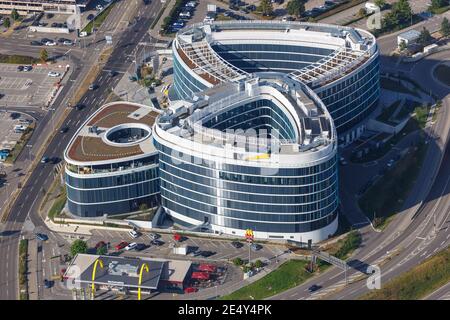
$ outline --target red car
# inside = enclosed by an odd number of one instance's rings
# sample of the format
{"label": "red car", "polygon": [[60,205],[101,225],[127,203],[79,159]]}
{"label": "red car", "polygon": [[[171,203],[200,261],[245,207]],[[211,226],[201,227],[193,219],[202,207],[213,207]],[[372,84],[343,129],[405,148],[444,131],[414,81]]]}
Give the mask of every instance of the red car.
{"label": "red car", "polygon": [[120,243],[115,246],[115,249],[118,250],[124,249],[127,245],[128,247],[128,243],[124,241]]}
{"label": "red car", "polygon": [[184,289],[184,292],[187,293],[194,293],[198,291],[198,289],[194,287],[188,287]]}
{"label": "red car", "polygon": [[102,248],[100,247],[105,247],[106,245],[107,244],[103,241],[98,242],[95,246],[95,249]]}

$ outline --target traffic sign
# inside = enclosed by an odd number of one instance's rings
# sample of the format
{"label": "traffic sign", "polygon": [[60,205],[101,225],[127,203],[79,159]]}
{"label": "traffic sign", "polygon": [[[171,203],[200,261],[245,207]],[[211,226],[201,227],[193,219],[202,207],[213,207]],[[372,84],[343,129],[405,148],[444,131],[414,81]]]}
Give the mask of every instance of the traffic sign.
{"label": "traffic sign", "polygon": [[249,229],[247,229],[245,233],[245,237],[247,240],[248,241],[253,241],[254,237],[254,235],[253,230]]}

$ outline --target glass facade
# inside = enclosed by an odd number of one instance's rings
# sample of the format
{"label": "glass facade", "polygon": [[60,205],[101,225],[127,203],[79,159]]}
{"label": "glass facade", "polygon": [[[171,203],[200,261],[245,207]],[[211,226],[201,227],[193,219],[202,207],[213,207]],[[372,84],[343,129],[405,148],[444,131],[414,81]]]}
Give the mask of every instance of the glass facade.
{"label": "glass facade", "polygon": [[[159,151],[159,161],[161,189],[161,202],[164,207],[181,215],[202,222],[207,221],[214,225],[244,230],[249,228],[255,231],[277,233],[295,233],[312,231],[323,228],[333,222],[337,215],[338,201],[337,160],[336,155],[330,155],[329,159],[319,164],[301,168],[280,168],[275,175],[263,176],[261,167],[234,165],[210,160],[204,161],[195,157],[175,152],[168,146],[155,139],[154,143]],[[174,220],[186,226],[186,221]]]}
{"label": "glass facade", "polygon": [[72,174],[66,171],[65,177],[68,203],[69,210],[72,214],[83,217],[97,217],[105,215],[103,214],[112,215],[126,213],[137,211],[143,203],[149,208],[153,207],[159,204],[159,195],[160,187],[158,167],[153,165],[151,168],[125,172],[122,173],[118,172],[98,175],[92,174],[88,174],[81,176]]}
{"label": "glass facade", "polygon": [[[332,117],[338,133],[347,131],[362,121],[376,108],[380,94],[379,71],[379,57],[377,56],[363,66],[356,70],[347,77],[313,89],[322,100]],[[289,45],[262,44],[215,44],[211,47],[223,58],[236,67],[251,73],[261,71],[274,71],[288,73],[316,62],[330,54],[333,50],[328,49]],[[192,71],[184,68],[174,55],[174,99],[190,99],[194,93],[206,89],[207,86],[196,79]]]}

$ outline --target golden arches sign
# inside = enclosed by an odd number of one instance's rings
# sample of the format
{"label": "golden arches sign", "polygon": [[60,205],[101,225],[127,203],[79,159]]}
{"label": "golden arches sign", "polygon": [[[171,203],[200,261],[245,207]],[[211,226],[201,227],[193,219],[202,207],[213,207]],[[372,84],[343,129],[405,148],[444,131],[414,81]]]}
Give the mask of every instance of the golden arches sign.
{"label": "golden arches sign", "polygon": [[147,273],[149,272],[149,268],[147,263],[143,263],[141,266],[140,270],[138,286],[138,300],[141,300],[141,285],[144,268]]}
{"label": "golden arches sign", "polygon": [[94,299],[95,295],[95,283],[94,285],[95,277],[96,273],[97,265],[100,264],[100,266],[103,270],[103,261],[99,258],[95,261],[92,274],[92,283],[91,287],[92,293],[92,299]]}

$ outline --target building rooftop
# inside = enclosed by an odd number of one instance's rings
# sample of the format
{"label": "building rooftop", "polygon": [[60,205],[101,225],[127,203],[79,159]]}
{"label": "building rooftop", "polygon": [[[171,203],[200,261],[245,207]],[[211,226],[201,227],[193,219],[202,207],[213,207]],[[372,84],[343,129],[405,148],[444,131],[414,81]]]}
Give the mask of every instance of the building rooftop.
{"label": "building rooftop", "polygon": [[99,162],[107,160],[121,160],[125,158],[147,154],[155,153],[156,151],[151,140],[151,128],[159,114],[156,110],[149,106],[126,102],[113,102],[102,107],[85,121],[85,123],[79,128],[69,144],[65,152],[66,162],[77,164]]}
{"label": "building rooftop", "polygon": [[120,257],[104,256],[85,254],[78,254],[73,260],[63,276],[70,278],[75,274],[76,270],[80,270],[79,278],[74,280],[77,282],[92,284],[92,275],[95,262],[99,258],[103,264],[103,269],[99,264],[97,266],[94,284],[105,285],[115,285],[124,286],[130,288],[138,288],[140,268],[144,262],[146,262],[150,272],[143,272],[143,278],[141,288],[156,290],[160,281],[165,261],[150,260],[146,261],[140,259]]}
{"label": "building rooftop", "polygon": [[314,23],[270,21],[222,21],[209,24],[200,23],[189,26],[177,34],[177,40],[174,44],[174,48],[184,62],[196,73],[214,86],[221,82],[236,81],[249,74],[235,67],[220,57],[211,46],[216,43],[235,41],[242,43],[246,41],[272,42],[277,41],[284,41],[284,43],[302,43],[306,46],[311,45],[320,45],[334,50],[330,55],[301,69],[291,71],[291,76],[303,82],[314,86],[331,82],[356,68],[374,54],[376,45],[374,36],[365,31],[348,27]]}
{"label": "building rooftop", "polygon": [[[165,138],[181,146],[195,150],[201,150],[202,154],[208,153],[237,160],[252,161],[275,161],[276,155],[307,155],[333,146],[336,138],[334,124],[326,108],[314,92],[305,85],[283,74],[269,73],[257,73],[236,83],[225,83],[196,94],[191,101],[174,101],[168,110],[159,117],[156,129],[158,136],[163,134]],[[280,134],[273,129],[269,136],[260,137],[254,140],[239,132],[239,127],[232,128],[216,128],[216,119],[222,114],[250,102],[265,99],[272,100],[285,115],[288,127],[285,134]]]}

